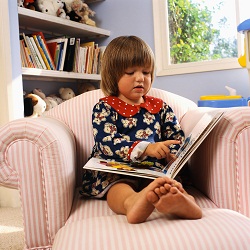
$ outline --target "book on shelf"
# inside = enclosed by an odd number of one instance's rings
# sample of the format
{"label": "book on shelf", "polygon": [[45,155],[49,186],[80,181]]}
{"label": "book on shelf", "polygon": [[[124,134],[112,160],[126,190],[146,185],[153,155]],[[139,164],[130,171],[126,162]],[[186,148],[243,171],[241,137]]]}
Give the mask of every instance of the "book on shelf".
{"label": "book on shelf", "polygon": [[106,48],[106,46],[99,46],[98,63],[97,61],[97,74],[100,74],[101,70],[101,66],[102,58],[104,52]]}
{"label": "book on shelf", "polygon": [[22,36],[30,54],[31,59],[35,68],[39,68],[41,69],[43,68],[38,56],[38,55],[34,47],[34,45],[31,40],[29,36],[24,33],[22,33],[21,36]]}
{"label": "book on shelf", "polygon": [[48,60],[47,59],[47,58],[43,49],[41,46],[39,41],[37,35],[32,35],[36,44],[37,47],[40,52],[40,53],[45,65],[46,65],[46,66],[45,70],[46,69],[50,70],[51,68]]}
{"label": "book on shelf", "polygon": [[51,44],[57,43],[56,49],[56,53],[55,56],[54,61],[56,65],[56,69],[60,71],[63,71],[64,67],[66,51],[67,50],[68,38],[66,37],[58,37],[60,38],[56,38],[47,40],[48,47],[50,43]]}
{"label": "book on shelf", "polygon": [[32,60],[30,51],[25,42],[23,37],[21,35],[20,38],[20,49],[22,65],[24,67],[35,68],[35,65],[33,64],[33,60]]}
{"label": "book on shelf", "polygon": [[31,35],[36,35],[38,41],[44,53],[49,65],[51,70],[56,70],[56,66],[55,65],[51,54],[49,49],[44,35],[43,32],[39,31],[37,32],[35,32]]}
{"label": "book on shelf", "polygon": [[93,64],[94,52],[95,49],[98,45],[93,41],[89,42],[86,42],[81,44],[81,46],[86,48],[87,52],[86,54],[85,69],[85,73],[88,74],[92,74],[92,68]]}
{"label": "book on shelf", "polygon": [[53,60],[55,64],[56,67],[55,59],[56,61],[57,46],[57,42],[54,42],[48,43],[48,41],[46,41],[47,43],[47,45]]}
{"label": "book on shelf", "polygon": [[75,37],[70,37],[69,39],[68,37],[68,42],[66,52],[64,66],[63,70],[66,71],[70,72],[73,71],[75,56],[76,39]]}
{"label": "book on shelf", "polygon": [[108,160],[104,160],[99,158],[90,158],[88,162],[82,168],[86,169],[108,172],[125,175],[129,175],[134,176],[154,179],[158,177],[162,177],[166,176],[174,179],[181,169],[203,141],[212,130],[222,117],[224,112],[219,111],[212,114],[205,113],[198,122],[187,137],[177,152],[175,160],[172,161],[167,164],[164,169],[160,170],[154,170],[157,168],[152,167],[152,163],[147,161],[141,162],[130,163],[118,162],[112,159]]}
{"label": "book on shelf", "polygon": [[45,63],[41,53],[39,49],[38,48],[33,36],[30,36],[29,38],[31,42],[37,57],[38,57],[39,63],[39,68],[43,69],[47,69],[47,67]]}
{"label": "book on shelf", "polygon": [[74,58],[73,71],[73,72],[80,73],[79,71],[80,63],[80,38],[76,38],[75,54]]}

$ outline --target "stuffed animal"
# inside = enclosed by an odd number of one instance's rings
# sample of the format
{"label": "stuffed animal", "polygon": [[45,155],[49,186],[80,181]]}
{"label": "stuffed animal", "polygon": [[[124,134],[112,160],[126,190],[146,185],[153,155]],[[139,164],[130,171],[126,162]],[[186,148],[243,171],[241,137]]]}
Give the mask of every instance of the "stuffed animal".
{"label": "stuffed animal", "polygon": [[24,99],[24,115],[30,117],[36,117],[41,116],[44,112],[46,108],[46,104],[44,100],[40,97],[38,95],[32,94],[27,94]]}
{"label": "stuffed animal", "polygon": [[74,0],[63,0],[63,1],[65,5],[66,13],[70,13],[72,10],[71,5],[73,1]]}
{"label": "stuffed animal", "polygon": [[78,85],[78,93],[81,94],[86,92],[91,91],[96,89],[95,85],[94,85],[91,83],[85,82],[87,83],[82,83]]}
{"label": "stuffed animal", "polygon": [[63,8],[68,18],[69,19],[73,21],[79,22],[81,21],[81,17],[75,13],[76,12],[72,10],[71,5],[73,1],[74,0],[63,0],[64,7]]}
{"label": "stuffed animal", "polygon": [[48,111],[58,105],[57,101],[55,100],[51,97],[46,97],[45,93],[40,89],[36,88],[32,90],[32,92],[37,95],[45,101],[46,105],[46,110],[44,111]]}
{"label": "stuffed animal", "polygon": [[79,16],[81,17],[80,23],[82,23],[93,26],[96,26],[95,20],[94,22],[90,17],[95,15],[95,12],[89,8],[89,6],[85,3],[84,3],[80,0],[73,0],[71,4],[71,7],[74,12]]}
{"label": "stuffed animal", "polygon": [[59,105],[58,104],[53,98],[48,96],[47,98],[46,96],[46,111],[48,111],[53,108]]}
{"label": "stuffed animal", "polygon": [[18,0],[17,3],[18,6],[21,7],[27,8],[32,10],[36,10],[35,7],[35,1],[33,0]]}
{"label": "stuffed animal", "polygon": [[18,0],[17,2],[17,6],[20,7],[24,7],[24,0]]}
{"label": "stuffed animal", "polygon": [[58,96],[54,94],[52,94],[47,97],[49,97],[53,98],[53,99],[58,105],[62,103],[63,102],[62,98],[61,98]]}
{"label": "stuffed animal", "polygon": [[37,10],[43,13],[45,13],[53,16],[57,16],[63,18],[69,19],[66,14],[63,8],[64,6],[62,0],[36,0],[36,6]]}
{"label": "stuffed animal", "polygon": [[64,102],[65,101],[68,100],[74,97],[75,97],[75,95],[74,91],[70,88],[63,88],[63,87],[59,89],[59,92],[60,96]]}

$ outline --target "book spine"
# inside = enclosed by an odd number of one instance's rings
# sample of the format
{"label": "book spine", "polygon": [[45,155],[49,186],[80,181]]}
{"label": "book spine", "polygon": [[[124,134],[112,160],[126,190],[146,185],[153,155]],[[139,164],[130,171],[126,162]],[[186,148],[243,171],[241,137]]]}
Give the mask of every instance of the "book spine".
{"label": "book spine", "polygon": [[76,42],[75,52],[74,63],[73,70],[74,72],[78,72],[79,60],[80,43],[80,39],[78,38],[77,37]]}
{"label": "book spine", "polygon": [[26,43],[24,39],[23,38],[22,42],[24,49],[25,54],[27,61],[28,62],[27,67],[31,68],[35,68],[35,66],[33,62],[33,60],[31,56],[31,54],[29,48],[28,48]]}
{"label": "book spine", "polygon": [[73,71],[73,67],[74,63],[75,52],[76,38],[72,37],[70,39],[69,37],[67,48],[65,59],[64,65],[64,69],[62,70],[70,72]]}
{"label": "book spine", "polygon": [[42,57],[40,52],[35,41],[33,37],[31,37],[29,38],[32,44],[34,49],[39,61],[40,65],[41,68],[43,69],[47,69],[47,68]]}
{"label": "book spine", "polygon": [[42,48],[40,45],[40,44],[36,35],[33,35],[34,39],[39,50],[44,62],[46,66],[46,69],[51,70],[51,68],[48,61]]}
{"label": "book spine", "polygon": [[36,58],[36,57],[33,46],[32,45],[29,39],[29,37],[24,34],[23,35],[24,39],[27,47],[29,50],[32,60],[33,64],[34,64],[35,68],[39,68],[38,58]]}
{"label": "book spine", "polygon": [[50,58],[49,53],[41,36],[39,35],[37,35],[37,38],[39,43],[41,47],[42,48],[47,60],[51,70],[54,70],[55,68],[52,63],[52,60]]}
{"label": "book spine", "polygon": [[26,55],[25,49],[23,45],[22,40],[20,40],[20,54],[22,63],[22,67],[28,67],[28,63]]}
{"label": "book spine", "polygon": [[57,70],[61,70],[62,65],[62,61],[63,49],[64,43],[62,42],[60,43],[58,43],[57,48]]}
{"label": "book spine", "polygon": [[68,38],[65,38],[63,42],[62,51],[61,58],[61,62],[59,70],[62,71],[63,71],[64,67],[66,54],[68,42]]}

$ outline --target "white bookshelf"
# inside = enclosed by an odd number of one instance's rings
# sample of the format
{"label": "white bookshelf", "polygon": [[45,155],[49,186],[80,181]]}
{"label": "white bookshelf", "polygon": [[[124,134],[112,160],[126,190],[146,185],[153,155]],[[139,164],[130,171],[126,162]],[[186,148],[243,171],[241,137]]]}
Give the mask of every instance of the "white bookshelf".
{"label": "white bookshelf", "polygon": [[[21,30],[25,30],[26,32],[41,31],[45,34],[58,37],[66,35],[67,36],[77,37],[81,39],[96,40],[99,38],[108,37],[111,31],[97,27],[95,27],[84,24],[61,18],[53,16],[39,12],[20,7],[18,7],[19,27]],[[75,80],[86,80],[99,81],[101,76],[94,74],[83,74],[71,72],[57,71],[36,69],[32,68],[22,68],[22,75],[24,80],[40,80],[44,81],[53,79],[58,80],[62,79]]]}

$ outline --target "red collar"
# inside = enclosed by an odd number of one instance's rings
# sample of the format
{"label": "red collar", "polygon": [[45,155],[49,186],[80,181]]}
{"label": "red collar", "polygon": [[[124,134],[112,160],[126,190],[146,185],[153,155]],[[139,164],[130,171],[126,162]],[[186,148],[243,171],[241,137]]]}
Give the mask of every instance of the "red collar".
{"label": "red collar", "polygon": [[142,103],[139,105],[132,105],[127,103],[123,101],[117,97],[113,96],[108,96],[100,99],[107,103],[113,108],[121,115],[125,117],[131,117],[135,115],[135,114],[139,112],[140,108],[144,108],[150,112],[151,114],[155,114],[159,112],[161,109],[163,105],[163,100],[161,100],[161,99],[149,96],[144,96],[144,103]]}

